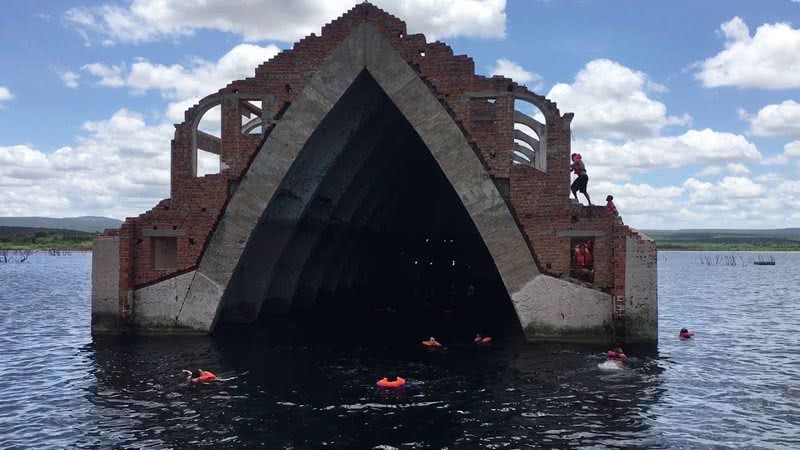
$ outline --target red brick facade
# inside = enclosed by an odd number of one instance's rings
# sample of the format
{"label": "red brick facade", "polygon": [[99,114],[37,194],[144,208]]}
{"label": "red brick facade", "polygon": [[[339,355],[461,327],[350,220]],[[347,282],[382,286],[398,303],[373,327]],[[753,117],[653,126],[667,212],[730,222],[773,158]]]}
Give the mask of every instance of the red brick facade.
{"label": "red brick facade", "polygon": [[[153,209],[137,217],[128,218],[118,232],[120,247],[120,308],[124,317],[130,307],[127,293],[133,289],[195,269],[208,239],[240,177],[244,174],[256,151],[282,113],[309,81],[327,57],[358,23],[369,22],[382,32],[395,49],[429,86],[462,129],[506,199],[531,247],[541,271],[557,276],[570,271],[570,232],[597,232],[594,242],[595,286],[621,298],[624,294],[626,237],[636,234],[602,207],[582,207],[571,203],[569,197],[570,114],[561,115],[555,104],[504,77],[487,77],[476,75],[473,60],[465,55],[454,55],[450,47],[440,42],[428,43],[422,34],[407,35],[405,23],[369,4],[360,4],[338,19],[324,27],[320,36],[312,34],[256,68],[254,77],[233,82],[186,112],[184,122],[177,125],[172,146],[171,175],[171,198],[162,201]],[[547,172],[512,162],[515,98],[533,99],[546,119]],[[219,153],[223,168],[219,174],[195,177],[194,128],[208,105],[220,103],[222,120]],[[153,268],[153,238],[145,235],[159,233],[172,233],[177,239],[177,268],[165,270]],[[241,122],[245,100],[262,100],[264,135],[243,134]],[[604,199],[605,193],[594,192],[596,200]],[[464,94],[476,92],[484,93],[482,98]],[[592,161],[587,161],[590,177]]]}

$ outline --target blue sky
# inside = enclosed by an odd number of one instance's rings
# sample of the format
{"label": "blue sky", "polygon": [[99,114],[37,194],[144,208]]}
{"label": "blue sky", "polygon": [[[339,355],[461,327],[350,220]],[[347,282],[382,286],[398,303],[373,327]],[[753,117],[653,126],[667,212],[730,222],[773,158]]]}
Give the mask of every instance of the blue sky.
{"label": "blue sky", "polygon": [[[627,223],[644,228],[712,227],[767,228],[800,226],[800,23],[800,2],[791,0],[642,2],[638,1],[535,0],[383,0],[374,3],[407,21],[411,32],[423,32],[474,58],[478,73],[508,75],[558,102],[561,110],[575,112],[573,147],[585,156],[595,202],[612,192]],[[169,138],[184,108],[233,79],[250,75],[256,65],[353,5],[345,0],[300,0],[290,3],[273,0],[184,0],[80,1],[69,2],[7,1],[0,22],[0,184],[0,215],[40,215],[63,216],[93,214],[123,217],[138,214],[168,195]]]}

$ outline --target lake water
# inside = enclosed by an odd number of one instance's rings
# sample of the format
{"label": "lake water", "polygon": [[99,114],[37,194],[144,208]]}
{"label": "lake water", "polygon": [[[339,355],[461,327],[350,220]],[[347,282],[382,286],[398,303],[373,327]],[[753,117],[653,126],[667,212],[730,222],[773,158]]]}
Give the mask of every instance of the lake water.
{"label": "lake water", "polygon": [[[659,258],[660,339],[657,352],[630,351],[631,359],[623,370],[601,370],[603,347],[499,344],[482,351],[466,344],[431,354],[411,345],[326,344],[290,345],[262,333],[204,338],[179,337],[93,340],[90,334],[90,255],[36,256],[24,264],[0,264],[0,448],[297,448],[461,448],[800,448],[800,275],[800,253],[773,253],[777,266],[710,266],[698,264],[699,252],[661,252]],[[200,367],[239,378],[230,382],[203,386],[185,384],[177,373],[185,367]],[[381,374],[395,371],[411,381],[401,392],[385,392],[372,386]],[[694,340],[680,342],[675,334],[683,326],[698,330]],[[745,263],[757,254],[737,253]]]}

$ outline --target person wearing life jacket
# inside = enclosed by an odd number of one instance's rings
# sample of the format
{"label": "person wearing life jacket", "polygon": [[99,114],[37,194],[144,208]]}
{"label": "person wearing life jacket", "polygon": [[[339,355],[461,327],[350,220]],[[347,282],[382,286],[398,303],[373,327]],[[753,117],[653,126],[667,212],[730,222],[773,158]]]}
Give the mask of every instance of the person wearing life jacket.
{"label": "person wearing life jacket", "polygon": [[619,215],[618,211],[613,201],[614,197],[612,195],[608,195],[606,199],[607,203],[607,206],[606,204],[608,210],[612,215],[617,216]]}
{"label": "person wearing life jacket", "polygon": [[437,348],[442,347],[442,344],[438,342],[435,338],[436,337],[430,337],[427,341],[422,341],[422,345],[429,348]]}
{"label": "person wearing life jacket", "polygon": [[613,350],[609,350],[607,353],[609,357],[616,359],[623,360],[628,358],[620,347],[618,347]]}
{"label": "person wearing life jacket", "polygon": [[193,383],[208,383],[218,381],[224,381],[217,377],[214,373],[200,369],[195,370],[197,371],[181,370],[186,376],[186,381]]}
{"label": "person wearing life jacket", "polygon": [[586,243],[581,243],[574,251],[574,261],[575,263],[572,276],[585,281],[592,282],[594,277],[593,266],[593,260],[591,252]]}
{"label": "person wearing life jacket", "polygon": [[388,376],[390,377],[385,377],[379,380],[376,384],[376,386],[384,388],[397,388],[402,387],[406,384],[406,380],[404,378],[396,376]]}
{"label": "person wearing life jacket", "polygon": [[571,186],[571,190],[576,201],[578,201],[577,192],[581,192],[586,198],[589,206],[592,206],[591,200],[587,191],[588,177],[585,165],[580,154],[574,153],[571,155],[572,163],[570,168],[577,176]]}
{"label": "person wearing life jacket", "polygon": [[685,328],[682,328],[679,333],[679,338],[683,340],[687,339],[691,339],[695,334],[696,333],[692,332]]}
{"label": "person wearing life jacket", "polygon": [[577,268],[583,270],[587,269],[591,269],[592,265],[592,257],[591,253],[583,242],[575,249],[576,260],[576,264]]}
{"label": "person wearing life jacket", "polygon": [[473,338],[473,342],[474,344],[483,345],[489,344],[493,341],[491,337],[483,337],[478,333],[474,339]]}

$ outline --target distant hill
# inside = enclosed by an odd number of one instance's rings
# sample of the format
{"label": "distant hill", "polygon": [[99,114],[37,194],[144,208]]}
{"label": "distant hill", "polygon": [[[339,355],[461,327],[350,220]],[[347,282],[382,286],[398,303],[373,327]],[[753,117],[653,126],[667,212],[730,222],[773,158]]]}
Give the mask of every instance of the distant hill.
{"label": "distant hill", "polygon": [[93,233],[102,231],[109,228],[117,228],[123,223],[119,220],[111,218],[94,216],[81,216],[83,217],[59,218],[37,217],[0,217],[0,227],[42,228],[64,230],[71,230],[89,232]]}
{"label": "distant hill", "polygon": [[643,232],[655,240],[659,249],[712,250],[800,250],[800,228],[788,228],[784,229],[697,229],[675,230],[643,230]]}

